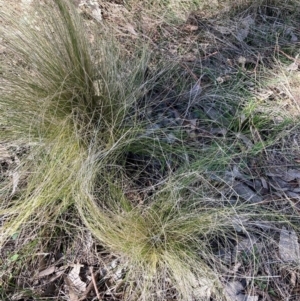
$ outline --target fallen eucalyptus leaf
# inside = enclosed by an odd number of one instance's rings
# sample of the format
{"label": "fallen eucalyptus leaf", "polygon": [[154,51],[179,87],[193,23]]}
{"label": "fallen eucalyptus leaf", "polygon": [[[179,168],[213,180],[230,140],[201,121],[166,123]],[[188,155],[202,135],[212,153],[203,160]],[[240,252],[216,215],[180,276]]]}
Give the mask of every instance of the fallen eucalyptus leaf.
{"label": "fallen eucalyptus leaf", "polygon": [[252,149],[254,145],[252,141],[247,137],[244,134],[238,133],[236,135],[237,138],[242,140],[247,147],[248,149]]}
{"label": "fallen eucalyptus leaf", "polygon": [[268,189],[268,184],[266,180],[262,177],[260,179],[263,187],[264,189]]}
{"label": "fallen eucalyptus leaf", "polygon": [[291,63],[287,68],[286,67],[287,71],[296,71],[298,68],[299,67],[297,62],[295,62]]}
{"label": "fallen eucalyptus leaf", "polygon": [[287,169],[281,166],[271,167],[273,166],[268,166],[268,168],[266,172],[266,175],[272,177],[281,177],[287,173]]}
{"label": "fallen eucalyptus leaf", "polygon": [[184,30],[188,31],[192,31],[190,32],[195,31],[196,31],[200,28],[196,25],[192,25],[188,24],[184,26]]}
{"label": "fallen eucalyptus leaf", "polygon": [[236,38],[241,42],[245,40],[248,36],[250,31],[250,26],[254,24],[255,22],[256,21],[252,18],[253,17],[249,15],[242,19],[239,25],[237,35],[236,33]]}
{"label": "fallen eucalyptus leaf", "polygon": [[221,135],[225,136],[227,134],[228,130],[224,128],[212,128],[210,131],[211,134],[216,135]]}
{"label": "fallen eucalyptus leaf", "polygon": [[286,193],[288,197],[295,199],[300,199],[300,194],[298,193],[293,192],[291,191],[287,191]]}
{"label": "fallen eucalyptus leaf", "polygon": [[208,117],[217,122],[221,124],[222,125],[226,125],[228,124],[228,120],[225,118],[224,117],[220,111],[216,109],[209,105],[202,105],[203,110]]}
{"label": "fallen eucalyptus leaf", "polygon": [[189,92],[191,100],[192,99],[194,99],[199,96],[202,92],[202,88],[200,84],[200,80],[199,79],[190,90]]}
{"label": "fallen eucalyptus leaf", "polygon": [[81,280],[79,274],[80,274],[80,270],[83,265],[79,264],[75,264],[74,263],[73,268],[68,275],[67,278],[72,284],[74,288],[76,288],[78,291],[83,292],[86,290],[86,283]]}
{"label": "fallen eucalyptus leaf", "polygon": [[69,295],[69,301],[79,301],[79,297],[76,293],[73,287],[73,283],[71,281],[68,277],[63,278],[65,279],[65,284],[67,287]]}
{"label": "fallen eucalyptus leaf", "polygon": [[237,243],[236,248],[235,246],[236,252],[240,252],[251,253],[253,252],[254,246],[257,242],[258,239],[255,237],[250,237],[252,238],[247,238],[243,239]]}
{"label": "fallen eucalyptus leaf", "polygon": [[291,33],[291,37],[290,41],[293,43],[299,42],[298,41],[298,37],[293,33]]}
{"label": "fallen eucalyptus leaf", "polygon": [[8,152],[6,147],[5,147],[0,144],[0,161],[9,161],[7,162],[12,163],[11,156]]}
{"label": "fallen eucalyptus leaf", "polygon": [[65,271],[68,267],[67,265],[65,266],[63,266],[57,269],[58,270],[54,272],[56,273],[47,281],[50,283],[54,281],[62,275],[63,275]]}
{"label": "fallen eucalyptus leaf", "polygon": [[258,301],[258,296],[241,295],[240,296],[239,294],[239,299],[236,301]]}
{"label": "fallen eucalyptus leaf", "polygon": [[[101,22],[102,20],[102,14],[101,10],[97,1],[93,0],[87,0],[77,4],[77,6],[81,8],[85,13],[89,15],[95,20],[98,22]],[[87,7],[86,8],[86,9],[83,8]]]}
{"label": "fallen eucalyptus leaf", "polygon": [[299,249],[298,238],[296,232],[293,230],[289,231],[284,227],[283,226],[280,233],[279,248],[279,253],[282,260],[286,262],[291,261],[298,261],[300,258],[300,253]]}
{"label": "fallen eucalyptus leaf", "polygon": [[274,177],[271,178],[273,179],[270,179],[269,183],[271,187],[272,187],[278,191],[285,192],[283,191],[288,191],[290,188],[287,182],[283,180],[282,179],[282,178],[274,176]]}
{"label": "fallen eucalyptus leaf", "polygon": [[227,284],[224,288],[227,299],[231,301],[236,301],[237,299],[237,297],[244,288],[244,286],[240,283],[242,282],[237,281],[233,281],[228,283]]}
{"label": "fallen eucalyptus leaf", "polygon": [[296,169],[288,169],[286,173],[282,176],[282,179],[288,182],[292,181],[296,179],[300,179],[300,171]]}
{"label": "fallen eucalyptus leaf", "polygon": [[196,278],[194,275],[190,274],[189,277],[189,279],[194,289],[194,295],[197,299],[201,298],[201,299],[205,298],[205,300],[210,299],[212,290],[213,284],[209,279],[202,277],[204,278]]}
{"label": "fallen eucalyptus leaf", "polygon": [[124,25],[123,28],[123,29],[127,31],[135,36],[139,35],[138,34],[135,29],[133,25],[129,23],[128,23]]}
{"label": "fallen eucalyptus leaf", "polygon": [[241,292],[244,288],[242,284],[238,281],[231,281],[233,282],[229,282],[225,287],[225,291],[227,300],[230,301],[258,301],[258,296],[252,296],[241,294]]}
{"label": "fallen eucalyptus leaf", "polygon": [[15,193],[19,183],[20,176],[18,172],[16,171],[17,172],[13,172],[12,175],[12,185],[13,183],[12,191],[10,195],[11,196],[13,196]]}
{"label": "fallen eucalyptus leaf", "polygon": [[244,70],[245,67],[246,59],[246,58],[242,56],[239,56],[237,62],[238,60],[238,62]]}
{"label": "fallen eucalyptus leaf", "polygon": [[234,186],[232,188],[238,197],[240,197],[246,201],[248,201],[252,203],[257,203],[262,201],[262,197],[257,194],[251,189],[247,186],[242,183],[238,182],[236,182]]}
{"label": "fallen eucalyptus leaf", "polygon": [[299,65],[298,59],[299,55],[296,55],[296,56],[293,63],[290,64],[287,68],[288,71],[296,71],[298,69]]}
{"label": "fallen eucalyptus leaf", "polygon": [[250,219],[243,216],[244,217],[241,217],[237,215],[238,216],[236,216],[231,219],[234,229],[238,232],[244,232],[245,228],[243,224],[244,223],[245,223]]}
{"label": "fallen eucalyptus leaf", "polygon": [[38,278],[40,278],[53,274],[55,272],[56,268],[55,266],[51,266],[45,269],[40,272],[39,271]]}
{"label": "fallen eucalyptus leaf", "polygon": [[174,134],[170,133],[171,134],[167,134],[166,139],[167,143],[172,144],[177,140],[176,136]]}
{"label": "fallen eucalyptus leaf", "polygon": [[219,26],[215,26],[214,28],[222,34],[227,35],[231,34],[232,33],[232,29],[228,28],[229,27]]}
{"label": "fallen eucalyptus leaf", "polygon": [[299,277],[297,277],[295,272],[293,271],[289,271],[290,275],[290,282],[293,288],[294,286],[295,288],[296,283],[296,279]]}

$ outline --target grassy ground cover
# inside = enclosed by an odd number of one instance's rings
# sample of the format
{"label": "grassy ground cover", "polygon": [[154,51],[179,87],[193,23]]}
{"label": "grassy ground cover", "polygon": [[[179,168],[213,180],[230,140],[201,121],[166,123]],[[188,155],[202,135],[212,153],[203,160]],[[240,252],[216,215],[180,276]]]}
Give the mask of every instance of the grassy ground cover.
{"label": "grassy ground cover", "polygon": [[29,3],[27,9],[11,8],[1,1],[0,80],[0,193],[1,247],[0,294],[4,300],[297,300],[300,251],[298,243],[299,229],[299,194],[300,190],[298,41],[300,37],[297,27],[300,16],[298,1],[217,1],[213,2],[183,1],[129,1],[123,3],[55,0]]}

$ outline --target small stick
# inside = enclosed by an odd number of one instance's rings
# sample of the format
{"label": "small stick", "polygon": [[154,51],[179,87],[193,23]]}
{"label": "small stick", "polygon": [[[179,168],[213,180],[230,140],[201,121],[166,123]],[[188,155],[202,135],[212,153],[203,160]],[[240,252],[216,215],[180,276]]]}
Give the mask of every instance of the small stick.
{"label": "small stick", "polygon": [[[80,299],[79,297],[79,301],[81,301],[85,300],[94,286],[94,282],[92,281],[91,280],[87,287],[86,292],[85,290],[84,294]],[[99,271],[97,271],[94,275],[92,272],[91,270],[91,272],[92,278],[93,279],[95,280],[98,276],[99,275]],[[91,268],[90,266],[90,271],[91,269]],[[101,300],[100,298],[99,300]],[[97,295],[97,292],[96,293]]]}
{"label": "small stick", "polygon": [[297,58],[299,57],[297,56],[294,58],[290,56],[281,50],[279,48],[278,51],[279,52],[291,60],[292,60],[297,63],[299,63],[299,60]]}
{"label": "small stick", "polygon": [[186,69],[187,72],[194,78],[197,83],[198,83],[199,79],[201,80],[201,78],[198,78],[192,70],[184,63],[180,63],[181,66]]}
{"label": "small stick", "polygon": [[214,55],[218,53],[218,51],[216,51],[212,53],[205,56],[204,57],[203,59],[205,60],[206,59],[209,57]]}
{"label": "small stick", "polygon": [[93,267],[91,266],[89,267],[92,279],[92,281],[94,288],[95,291],[98,299],[100,301],[102,300],[99,293],[96,282],[95,276],[93,272]]}

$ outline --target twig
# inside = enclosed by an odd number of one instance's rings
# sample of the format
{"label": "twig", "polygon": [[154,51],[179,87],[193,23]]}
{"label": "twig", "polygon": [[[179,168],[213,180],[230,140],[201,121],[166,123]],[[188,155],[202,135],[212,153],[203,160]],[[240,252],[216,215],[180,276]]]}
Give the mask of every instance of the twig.
{"label": "twig", "polygon": [[96,282],[96,280],[95,276],[93,272],[93,267],[91,266],[89,267],[92,279],[92,281],[94,288],[96,294],[99,301],[101,301],[102,300],[99,293]]}
{"label": "twig", "polygon": [[211,56],[212,56],[218,53],[218,51],[216,51],[214,52],[204,56],[203,60],[204,58],[204,60],[210,57]]}
{"label": "twig", "polygon": [[[95,285],[93,281],[89,281],[91,282],[89,283],[83,296],[79,298],[79,301],[82,301],[86,299],[90,292],[93,288]],[[98,270],[95,274],[93,274],[91,270],[92,279],[92,280],[94,279],[96,283],[96,279],[98,278],[99,272]],[[90,271],[91,269],[92,271],[92,267],[90,267]],[[100,298],[99,300],[101,300]],[[97,292],[96,293],[97,295]],[[97,296],[98,298],[98,295]]]}
{"label": "twig", "polygon": [[297,56],[294,58],[290,56],[278,48],[277,51],[278,49],[278,53],[279,52],[285,56],[289,59],[292,60],[297,63],[300,63],[300,61],[296,58],[299,56]]}
{"label": "twig", "polygon": [[197,83],[199,82],[200,79],[201,81],[201,78],[198,78],[196,74],[184,63],[180,63],[181,66],[186,69],[187,72],[194,78]]}

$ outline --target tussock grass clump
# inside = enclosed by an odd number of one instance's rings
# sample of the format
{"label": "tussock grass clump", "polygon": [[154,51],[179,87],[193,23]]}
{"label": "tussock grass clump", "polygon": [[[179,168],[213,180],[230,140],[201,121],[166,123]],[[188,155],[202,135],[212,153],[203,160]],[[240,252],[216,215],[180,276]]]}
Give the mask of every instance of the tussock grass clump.
{"label": "tussock grass clump", "polygon": [[22,143],[29,144],[31,148],[30,155],[26,157],[16,171],[23,182],[22,189],[17,196],[8,195],[13,187],[2,185],[2,212],[5,216],[4,231],[1,238],[3,243],[19,228],[34,217],[37,227],[56,217],[74,203],[78,183],[83,180],[79,176],[82,165],[89,156],[90,148],[101,150],[101,157],[107,157],[112,153],[112,165],[122,151],[122,141],[130,141],[131,134],[139,131],[135,129],[134,116],[125,119],[128,110],[143,90],[141,83],[146,57],[142,57],[136,64],[129,62],[120,66],[120,58],[112,47],[101,45],[94,57],[97,63],[92,62],[90,50],[80,18],[74,7],[67,2],[59,0],[49,4],[45,4],[38,9],[37,17],[26,19],[16,15],[13,19],[9,10],[1,12],[1,17],[5,24],[1,29],[7,57],[1,65],[1,79],[2,83],[0,100],[1,122],[3,129],[0,134],[2,141],[8,143]]}
{"label": "tussock grass clump", "polygon": [[[48,22],[42,25],[32,18],[27,24],[23,17],[10,18],[9,12],[2,12],[1,16],[7,25],[1,28],[3,36],[3,43],[7,50],[7,57],[2,66],[2,83],[0,103],[2,131],[0,135],[2,141],[13,143],[28,143],[32,146],[31,155],[24,160],[16,171],[25,183],[16,200],[14,196],[2,198],[1,213],[6,217],[3,227],[2,244],[28,222],[35,222],[37,228],[51,220],[56,218],[73,203],[72,198],[74,191],[75,178],[82,161],[83,153],[84,133],[79,134],[93,119],[92,107],[95,107],[93,92],[92,66],[87,45],[82,33],[82,26],[74,12],[68,13],[69,8],[64,1],[58,1],[52,5],[51,11],[40,11],[40,17],[45,19],[47,12],[52,16],[47,17]],[[3,193],[10,187],[3,187]]]}
{"label": "tussock grass clump", "polygon": [[[237,78],[222,86],[217,80],[217,73],[210,73],[207,65],[203,80],[210,84],[205,95],[195,84],[195,73],[184,64],[175,70],[152,71],[153,77],[146,75],[149,59],[146,48],[136,48],[135,59],[124,56],[120,46],[109,42],[107,36],[101,31],[102,41],[93,45],[87,41],[83,23],[75,9],[68,1],[57,0],[38,6],[37,15],[26,19],[21,16],[12,17],[12,12],[8,10],[0,13],[1,20],[6,24],[0,30],[3,37],[2,43],[6,50],[5,57],[1,62],[0,115],[0,142],[29,145],[28,154],[24,155],[13,171],[13,182],[9,177],[1,179],[0,211],[1,223],[0,248],[17,235],[27,236],[26,229],[30,229],[30,239],[23,241],[43,240],[43,234],[62,221],[64,214],[76,214],[93,235],[97,244],[121,259],[123,300],[165,300],[173,296],[179,300],[225,300],[224,281],[232,278],[232,266],[244,260],[240,278],[246,276],[250,288],[255,287],[256,265],[264,261],[263,252],[274,240],[283,225],[299,232],[299,219],[295,208],[284,205],[269,205],[260,200],[254,203],[234,193],[239,180],[251,185],[256,180],[244,174],[254,156],[263,156],[278,139],[277,135],[290,121],[286,119],[277,124],[271,109],[266,112],[245,86],[247,69],[238,66]],[[245,240],[257,242],[244,250],[244,257],[239,252],[239,244]],[[158,113],[167,121],[166,125],[156,120]],[[173,1],[166,1],[165,5],[178,10]],[[144,182],[133,179],[135,171],[139,180],[146,175]],[[229,248],[232,259],[225,258]],[[130,155],[133,161],[128,169]],[[152,171],[159,175],[155,180]],[[69,227],[67,220],[62,227]]]}
{"label": "tussock grass clump", "polygon": [[[3,43],[7,50],[7,57],[1,66],[2,80],[0,103],[2,131],[1,140],[7,143],[26,143],[31,145],[30,154],[23,159],[15,171],[23,182],[17,193],[9,194],[14,188],[8,183],[2,186],[1,208],[0,213],[3,219],[1,234],[1,242],[2,246],[17,233],[21,232],[26,235],[26,226],[31,229],[31,240],[42,236],[51,220],[51,226],[65,212],[72,207],[77,208],[81,218],[105,247],[130,259],[127,267],[133,271],[128,278],[136,281],[143,273],[143,283],[151,282],[151,290],[144,286],[139,293],[145,298],[156,292],[159,283],[165,281],[159,277],[165,270],[181,288],[183,296],[193,296],[190,279],[185,281],[190,285],[181,284],[181,277],[183,269],[188,273],[188,265],[195,255],[183,249],[185,236],[194,233],[191,226],[199,221],[194,212],[192,225],[188,215],[181,218],[181,226],[176,230],[171,227],[177,220],[172,210],[174,204],[167,202],[170,207],[170,218],[164,215],[164,209],[150,207],[143,209],[134,209],[121,190],[122,186],[118,181],[123,179],[116,170],[115,165],[121,161],[126,151],[143,151],[147,143],[147,153],[164,153],[160,143],[148,145],[153,139],[141,136],[144,125],[136,122],[135,111],[131,116],[126,113],[135,106],[136,100],[143,95],[146,86],[143,75],[146,65],[146,58],[142,53],[137,64],[121,64],[117,52],[102,44],[93,56],[97,63],[92,62],[88,43],[82,30],[83,25],[73,7],[64,1],[58,0],[38,10],[38,17],[32,19],[27,23],[25,19],[11,18],[9,12],[3,12],[1,16],[7,25],[1,29],[4,38]],[[160,234],[158,229],[165,231],[163,226],[166,221],[169,228],[165,233]],[[163,246],[161,235],[168,235],[166,242],[167,247]],[[132,229],[136,229],[136,234],[131,236]],[[176,263],[176,258],[186,261]],[[130,263],[134,263],[134,269],[130,267]],[[40,24],[39,20],[48,21]],[[179,248],[172,250],[178,244]]]}

